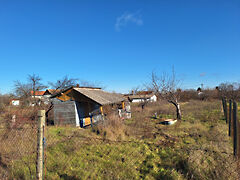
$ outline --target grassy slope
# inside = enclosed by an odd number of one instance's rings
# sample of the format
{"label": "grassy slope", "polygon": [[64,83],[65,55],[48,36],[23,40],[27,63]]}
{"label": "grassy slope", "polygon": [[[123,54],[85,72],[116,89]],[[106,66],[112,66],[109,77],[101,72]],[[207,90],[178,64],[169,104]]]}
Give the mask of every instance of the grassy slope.
{"label": "grassy slope", "polygon": [[[174,109],[168,105],[159,105],[149,106],[142,112],[139,107],[133,107],[133,118],[122,123],[109,123],[110,125],[96,127],[93,132],[91,129],[80,129],[68,127],[48,127],[46,131],[47,147],[45,153],[46,157],[45,162],[45,178],[48,179],[155,179],[236,179],[235,165],[232,159],[232,147],[230,138],[227,135],[227,126],[222,118],[221,107],[220,102],[206,102],[192,101],[182,105],[183,118],[182,122],[171,126],[160,125],[161,118],[168,118],[174,115]],[[13,161],[12,166],[12,176],[18,179],[31,179],[35,173],[34,155],[24,156],[18,161]],[[155,111],[160,115],[158,119],[151,118]],[[21,162],[25,161],[25,165]]]}

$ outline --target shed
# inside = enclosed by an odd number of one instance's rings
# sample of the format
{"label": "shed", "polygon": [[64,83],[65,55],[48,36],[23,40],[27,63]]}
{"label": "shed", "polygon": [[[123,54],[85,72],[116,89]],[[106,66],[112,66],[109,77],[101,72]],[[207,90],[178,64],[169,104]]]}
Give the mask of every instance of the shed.
{"label": "shed", "polygon": [[55,125],[66,124],[76,125],[77,126],[84,127],[86,126],[104,119],[104,108],[106,105],[119,104],[124,108],[124,98],[119,94],[115,93],[111,93],[104,91],[100,88],[84,87],[71,87],[56,94],[52,96],[53,100],[54,122]]}
{"label": "shed", "polygon": [[135,103],[146,102],[144,101],[152,102],[156,102],[157,100],[157,96],[154,94],[148,94],[144,95],[129,95],[127,96],[130,102]]}
{"label": "shed", "polygon": [[15,106],[19,106],[20,104],[20,99],[11,99],[10,102],[11,105]]}

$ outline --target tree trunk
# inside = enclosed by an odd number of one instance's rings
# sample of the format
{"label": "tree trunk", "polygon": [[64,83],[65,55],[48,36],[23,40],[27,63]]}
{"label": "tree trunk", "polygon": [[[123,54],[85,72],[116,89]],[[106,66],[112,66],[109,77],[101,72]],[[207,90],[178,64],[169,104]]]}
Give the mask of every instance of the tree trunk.
{"label": "tree trunk", "polygon": [[181,120],[181,113],[180,104],[177,102],[171,101],[167,101],[173,104],[175,106],[177,115],[177,119],[180,120]]}
{"label": "tree trunk", "polygon": [[53,103],[51,101],[51,104],[47,111],[46,110],[46,114],[45,112],[47,126],[50,125],[49,118],[49,113],[53,108]]}
{"label": "tree trunk", "polygon": [[177,103],[176,109],[177,113],[177,119],[181,120],[181,115],[182,117],[181,113],[180,104]]}

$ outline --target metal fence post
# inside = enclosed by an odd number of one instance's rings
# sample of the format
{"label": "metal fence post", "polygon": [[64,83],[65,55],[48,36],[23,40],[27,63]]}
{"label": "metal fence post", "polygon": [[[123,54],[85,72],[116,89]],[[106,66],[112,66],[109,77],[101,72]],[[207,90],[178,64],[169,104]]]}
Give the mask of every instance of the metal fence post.
{"label": "metal fence post", "polygon": [[234,156],[237,156],[238,154],[237,150],[238,148],[238,127],[237,112],[237,104],[234,100],[233,105],[233,134],[234,132],[233,137],[233,144]]}
{"label": "metal fence post", "polygon": [[232,100],[229,100],[229,122],[228,120],[229,126],[229,136],[231,136],[232,132],[231,133],[232,129]]}
{"label": "metal fence post", "polygon": [[224,116],[227,124],[228,121],[227,116],[227,103],[225,98],[222,98],[222,102],[224,114]]}
{"label": "metal fence post", "polygon": [[39,111],[38,112],[38,128],[37,145],[37,161],[36,174],[37,172],[36,176],[37,180],[42,180],[43,178],[43,158],[44,160],[43,153],[44,150],[43,145],[44,132],[45,120],[45,110],[41,110]]}

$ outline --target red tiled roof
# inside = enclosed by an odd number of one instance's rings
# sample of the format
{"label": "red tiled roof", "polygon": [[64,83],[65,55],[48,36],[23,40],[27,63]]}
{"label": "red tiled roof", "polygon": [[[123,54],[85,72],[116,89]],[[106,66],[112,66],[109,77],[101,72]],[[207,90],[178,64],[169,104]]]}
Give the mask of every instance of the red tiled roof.
{"label": "red tiled roof", "polygon": [[[43,95],[45,91],[35,91],[35,96],[43,96]],[[34,91],[31,91],[31,95],[33,96],[34,95]]]}

